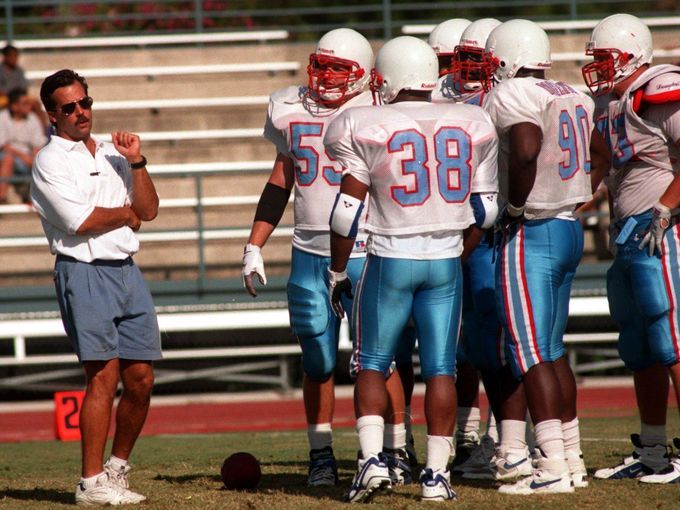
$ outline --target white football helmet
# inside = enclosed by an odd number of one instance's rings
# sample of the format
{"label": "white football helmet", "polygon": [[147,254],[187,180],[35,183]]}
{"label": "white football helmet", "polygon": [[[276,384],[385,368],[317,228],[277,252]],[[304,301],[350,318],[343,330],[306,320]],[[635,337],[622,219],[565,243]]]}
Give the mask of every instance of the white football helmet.
{"label": "white football helmet", "polygon": [[491,56],[493,60],[492,64],[494,69],[493,76],[498,81],[513,78],[520,69],[539,70],[549,69],[552,65],[550,53],[550,43],[546,32],[538,25],[532,21],[521,19],[513,19],[503,23],[492,30],[486,41],[485,52]]}
{"label": "white football helmet", "polygon": [[401,90],[419,90],[430,91],[435,88],[438,78],[438,59],[433,49],[426,42],[411,36],[400,36],[387,42],[377,53],[375,67],[371,74],[371,89],[374,93],[379,95],[383,103],[390,103]]}
{"label": "white football helmet", "polygon": [[428,43],[438,56],[447,55],[452,55],[456,46],[458,45],[463,31],[471,24],[470,20],[462,18],[454,18],[443,22],[439,24],[433,29],[428,38]]}
{"label": "white football helmet", "polygon": [[318,42],[315,52],[310,55],[308,69],[309,83],[308,87],[315,101],[330,107],[340,106],[345,100],[363,89],[369,80],[370,70],[373,64],[373,51],[370,44],[366,38],[354,30],[347,28],[340,28],[331,31],[322,36]]}
{"label": "white football helmet", "polygon": [[453,59],[453,73],[454,79],[464,90],[473,90],[483,88],[488,91],[491,87],[491,74],[494,70],[488,65],[491,60],[484,53],[486,41],[492,30],[501,24],[499,20],[492,18],[483,18],[472,22],[465,30],[461,36],[460,42],[455,49]]}
{"label": "white football helmet", "polygon": [[594,61],[583,66],[582,73],[586,84],[594,95],[601,95],[607,93],[617,84],[629,76],[642,66],[652,62],[653,45],[651,32],[645,23],[637,17],[627,14],[615,14],[601,20],[593,29],[590,39],[586,44],[586,55],[594,57]]}

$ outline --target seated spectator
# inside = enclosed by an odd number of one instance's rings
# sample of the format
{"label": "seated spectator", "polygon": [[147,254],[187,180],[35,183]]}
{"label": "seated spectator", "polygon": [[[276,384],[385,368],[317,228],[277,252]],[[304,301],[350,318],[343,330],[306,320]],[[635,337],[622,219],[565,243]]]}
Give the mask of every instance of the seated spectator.
{"label": "seated spectator", "polygon": [[[0,112],[0,178],[7,179],[14,175],[21,176],[30,176],[31,169],[35,155],[47,142],[40,120],[31,110],[31,102],[25,89],[13,89],[8,96],[8,108]],[[30,203],[29,185],[28,181],[15,184],[15,188],[24,203]],[[0,184],[0,203],[6,203],[9,183],[3,180]]]}
{"label": "seated spectator", "polygon": [[[8,95],[11,90],[18,89],[28,90],[29,83],[25,76],[23,68],[18,65],[19,55],[19,49],[9,44],[2,49],[3,60],[0,66],[0,108],[6,107],[8,103]],[[32,111],[36,114],[46,132],[49,127],[49,121],[38,98],[29,96]]]}
{"label": "seated spectator", "polygon": [[17,48],[8,44],[2,50],[3,61],[0,65],[0,107],[4,108],[8,103],[8,95],[11,90],[16,89],[22,89],[27,90],[29,85],[22,68],[18,65],[19,53]]}

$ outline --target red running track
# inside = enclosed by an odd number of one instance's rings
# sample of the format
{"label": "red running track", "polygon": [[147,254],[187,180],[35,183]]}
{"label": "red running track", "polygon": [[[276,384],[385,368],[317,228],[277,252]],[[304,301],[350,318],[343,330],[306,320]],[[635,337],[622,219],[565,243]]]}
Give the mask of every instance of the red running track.
{"label": "red running track", "polygon": [[[153,403],[142,435],[210,433],[246,431],[290,430],[306,428],[303,404],[300,399],[278,398],[271,400],[182,404]],[[579,389],[578,398],[579,416],[584,417],[608,417],[629,416],[637,414],[633,387],[613,387],[591,387]],[[38,441],[55,439],[53,411],[37,411],[0,412],[0,442]],[[350,427],[354,425],[352,398],[345,397],[336,399],[335,427]],[[411,412],[416,423],[423,423],[423,395],[414,395]],[[482,408],[486,408],[485,396],[481,394]],[[675,404],[671,391],[669,405]]]}

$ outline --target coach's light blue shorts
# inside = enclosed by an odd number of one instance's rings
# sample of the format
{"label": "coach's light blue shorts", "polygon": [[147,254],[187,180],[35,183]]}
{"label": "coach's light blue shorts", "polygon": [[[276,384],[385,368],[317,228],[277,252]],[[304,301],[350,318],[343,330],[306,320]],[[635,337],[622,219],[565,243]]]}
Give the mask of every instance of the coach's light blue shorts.
{"label": "coach's light blue shorts", "polygon": [[130,258],[119,261],[94,261],[90,263],[79,262],[72,258],[58,255],[55,264],[54,281],[64,326],[80,362],[119,358],[131,360],[149,361],[162,358],[159,329],[151,294],[140,270]]}

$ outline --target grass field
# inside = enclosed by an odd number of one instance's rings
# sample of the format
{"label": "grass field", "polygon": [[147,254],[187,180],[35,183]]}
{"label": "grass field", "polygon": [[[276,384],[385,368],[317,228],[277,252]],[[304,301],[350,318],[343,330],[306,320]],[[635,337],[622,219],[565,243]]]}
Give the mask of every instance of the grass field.
{"label": "grass field", "polygon": [[[353,429],[336,430],[334,447],[339,461],[341,485],[331,491],[306,488],[306,436],[304,432],[282,432],[151,437],[140,438],[133,459],[132,487],[149,497],[139,508],[150,509],[313,509],[328,510],[345,507],[342,497],[354,474],[357,443]],[[23,509],[65,508],[73,505],[73,493],[79,472],[79,447],[78,443],[35,442],[0,445],[0,509]],[[441,506],[461,508],[510,509],[552,508],[567,509],[680,509],[680,486],[652,486],[632,481],[591,481],[590,487],[565,496],[544,496],[531,498],[498,495],[492,482],[474,483],[454,478],[453,483],[460,500]],[[589,471],[616,463],[631,451],[628,434],[638,430],[637,418],[582,419],[583,450]],[[232,452],[249,451],[259,458],[263,467],[263,480],[255,492],[234,492],[221,489],[219,470],[222,460]],[[369,507],[377,509],[405,509],[430,508],[434,505],[418,502],[419,486],[399,487],[390,495],[378,496]],[[418,452],[423,457],[424,429],[418,426],[416,433]],[[668,430],[679,433],[680,423],[673,408]]]}

